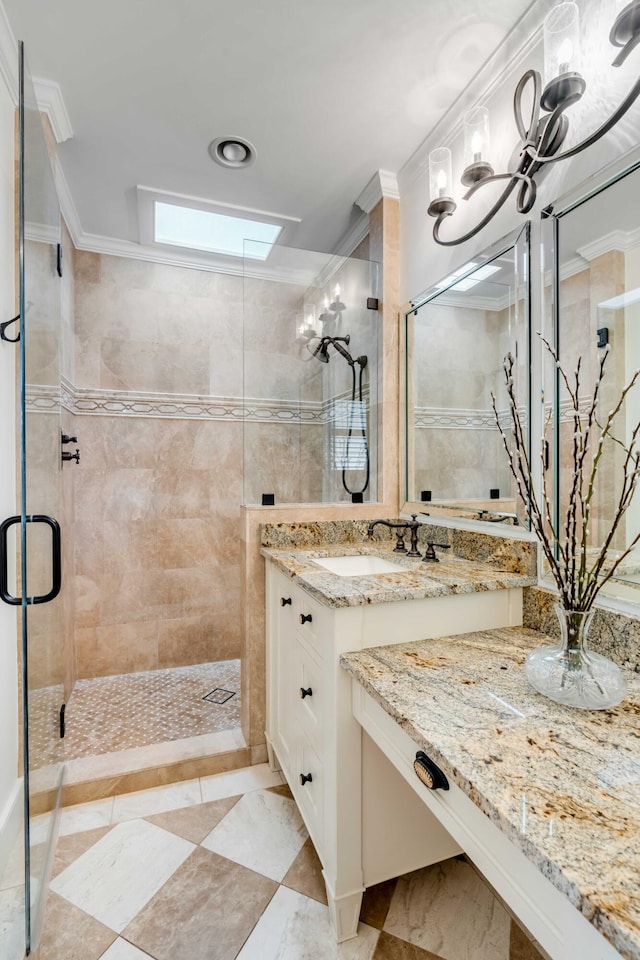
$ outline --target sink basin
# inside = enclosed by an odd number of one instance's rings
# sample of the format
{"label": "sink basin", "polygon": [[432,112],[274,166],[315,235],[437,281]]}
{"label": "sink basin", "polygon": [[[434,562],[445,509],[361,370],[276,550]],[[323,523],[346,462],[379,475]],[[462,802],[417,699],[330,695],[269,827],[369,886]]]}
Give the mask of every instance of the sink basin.
{"label": "sink basin", "polygon": [[376,556],[358,555],[322,558],[314,558],[313,562],[328,571],[339,576],[362,576],[400,572],[406,572],[406,567]]}

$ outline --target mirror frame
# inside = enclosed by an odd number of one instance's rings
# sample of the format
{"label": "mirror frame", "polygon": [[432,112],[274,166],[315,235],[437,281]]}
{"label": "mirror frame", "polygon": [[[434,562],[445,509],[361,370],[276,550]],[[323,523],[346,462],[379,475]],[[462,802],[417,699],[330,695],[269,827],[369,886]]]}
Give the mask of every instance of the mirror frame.
{"label": "mirror frame", "polygon": [[520,239],[524,241],[524,258],[526,273],[523,283],[527,354],[525,391],[528,414],[528,456],[531,457],[532,432],[532,371],[531,367],[532,347],[531,220],[522,224],[478,254],[473,254],[475,266],[464,274],[455,277],[447,287],[438,287],[435,282],[408,303],[402,312],[400,357],[401,361],[401,405],[400,434],[402,438],[400,464],[400,484],[403,502],[402,513],[425,515],[446,525],[458,525],[487,532],[487,520],[492,531],[519,537],[530,536],[528,520],[524,525],[508,525],[496,522],[504,515],[499,511],[482,510],[483,517],[479,517],[479,510],[465,506],[456,505],[455,500],[448,504],[428,502],[428,510],[425,514],[425,503],[409,499],[409,468],[412,458],[413,441],[409,420],[411,380],[410,373],[410,353],[411,349],[410,318],[431,301],[450,290],[453,286],[475,273],[478,269],[514,248]]}
{"label": "mirror frame", "polygon": [[[637,159],[630,164],[612,172],[600,171],[587,181],[546,207],[541,213],[541,245],[543,252],[548,243],[551,248],[551,305],[552,341],[556,354],[560,356],[561,343],[560,318],[561,311],[560,296],[561,273],[560,254],[560,221],[569,214],[640,169],[640,158],[635,150]],[[560,374],[556,369],[552,378],[552,392],[553,414],[552,418],[553,466],[553,519],[557,530],[560,520],[560,475],[558,467],[560,460]],[[614,596],[607,592],[608,584],[601,596],[624,600],[635,599],[637,591],[631,599],[624,590],[624,586],[628,581],[614,577],[609,583],[621,586]],[[545,234],[545,230],[550,230],[550,239]],[[543,387],[545,374],[542,369]]]}

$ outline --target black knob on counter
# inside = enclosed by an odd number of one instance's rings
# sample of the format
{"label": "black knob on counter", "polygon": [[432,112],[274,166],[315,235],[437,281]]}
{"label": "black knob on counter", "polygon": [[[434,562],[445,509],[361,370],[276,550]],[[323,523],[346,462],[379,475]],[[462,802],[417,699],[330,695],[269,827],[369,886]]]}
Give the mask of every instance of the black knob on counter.
{"label": "black knob on counter", "polygon": [[312,687],[306,688],[301,687],[300,690],[300,695],[302,699],[303,699],[308,696],[312,696]]}
{"label": "black knob on counter", "polygon": [[312,615],[310,614],[306,615],[304,614],[300,614],[300,623],[303,624],[307,622],[312,622]]}
{"label": "black knob on counter", "polygon": [[289,596],[289,598],[281,597],[280,599],[280,603],[282,607],[292,604],[292,600]]}
{"label": "black knob on counter", "polygon": [[440,768],[422,751],[418,751],[414,761],[413,766],[417,776],[425,786],[432,790],[442,789],[449,790],[449,784],[446,776]]}
{"label": "black knob on counter", "polygon": [[308,782],[312,782],[313,778],[311,773],[310,773],[306,775],[304,774],[300,774],[300,782],[303,786]]}

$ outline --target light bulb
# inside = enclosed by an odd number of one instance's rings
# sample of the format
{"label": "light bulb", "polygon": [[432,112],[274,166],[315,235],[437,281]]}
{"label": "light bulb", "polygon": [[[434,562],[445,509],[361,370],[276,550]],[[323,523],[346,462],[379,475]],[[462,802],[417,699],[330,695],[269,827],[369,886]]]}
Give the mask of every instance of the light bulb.
{"label": "light bulb", "polygon": [[566,38],[561,44],[558,51],[559,69],[559,75],[569,72],[570,63],[573,56],[573,45],[570,38]]}
{"label": "light bulb", "polygon": [[477,130],[472,137],[472,149],[473,159],[474,163],[478,162],[482,159],[481,155],[482,153],[483,139],[481,133]]}
{"label": "light bulb", "polygon": [[329,307],[329,300],[328,296],[325,296],[323,300],[323,311],[327,311]]}
{"label": "light bulb", "polygon": [[437,184],[440,197],[444,197],[447,186],[447,176],[445,170],[441,169],[437,176]]}
{"label": "light bulb", "polygon": [[340,284],[336,284],[334,292],[334,296],[336,301],[338,301],[340,297],[341,291]]}

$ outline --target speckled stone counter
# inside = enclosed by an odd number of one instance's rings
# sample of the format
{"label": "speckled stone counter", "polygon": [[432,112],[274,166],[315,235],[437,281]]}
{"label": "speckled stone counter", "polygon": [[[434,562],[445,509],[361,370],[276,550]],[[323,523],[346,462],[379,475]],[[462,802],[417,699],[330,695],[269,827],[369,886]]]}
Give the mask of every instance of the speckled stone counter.
{"label": "speckled stone counter", "polygon": [[[529,586],[536,582],[534,577],[499,569],[493,565],[446,555],[441,551],[439,563],[425,563],[416,558],[410,558],[394,553],[391,545],[356,543],[338,543],[312,549],[275,549],[263,547],[261,553],[324,605],[337,608],[496,590]],[[348,555],[362,555],[375,556],[398,563],[404,568],[401,572],[363,576],[337,576],[314,564],[313,559]]]}
{"label": "speckled stone counter", "polygon": [[344,655],[340,663],[446,774],[584,915],[625,958],[640,959],[640,677],[627,670],[631,694],[618,708],[602,711],[581,711],[563,708],[533,692],[525,680],[522,667],[528,651],[550,640],[545,635],[520,626],[378,648]]}

